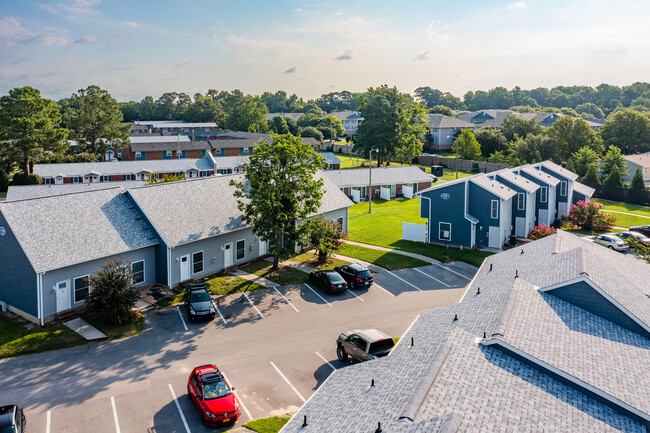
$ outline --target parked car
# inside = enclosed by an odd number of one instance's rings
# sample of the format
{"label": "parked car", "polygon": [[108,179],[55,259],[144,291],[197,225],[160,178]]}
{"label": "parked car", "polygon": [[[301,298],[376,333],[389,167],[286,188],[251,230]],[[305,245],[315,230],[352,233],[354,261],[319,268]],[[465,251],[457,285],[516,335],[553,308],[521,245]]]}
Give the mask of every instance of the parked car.
{"label": "parked car", "polygon": [[368,268],[360,264],[353,263],[355,264],[344,265],[335,267],[334,270],[339,273],[348,284],[349,288],[359,288],[368,287],[372,285],[374,281],[373,275]]}
{"label": "parked car", "polygon": [[216,312],[209,293],[205,285],[201,283],[191,283],[185,290],[185,305],[190,322],[195,319],[214,319]]}
{"label": "parked car", "polygon": [[395,344],[392,338],[384,332],[374,329],[367,329],[365,330],[354,330],[340,334],[337,340],[337,355],[338,359],[345,362],[350,357],[359,361],[365,361],[388,355]]}
{"label": "parked car", "polygon": [[630,229],[628,230],[635,232],[640,233],[646,236],[650,236],[650,225],[646,225],[642,226],[636,226],[630,227]]}
{"label": "parked car", "polygon": [[312,271],[309,275],[309,281],[320,287],[324,291],[330,293],[339,293],[344,292],[348,289],[348,284],[338,272],[334,271]]}
{"label": "parked car", "polygon": [[629,232],[620,232],[615,235],[627,242],[630,239],[634,239],[640,242],[645,245],[646,245],[650,244],[650,238],[640,233],[639,233],[631,231]]}
{"label": "parked car", "polygon": [[5,433],[24,433],[26,424],[26,419],[22,409],[15,405],[7,405],[5,406],[0,406],[0,432]]}
{"label": "parked car", "polygon": [[624,251],[629,248],[627,244],[620,238],[615,235],[609,234],[605,234],[601,235],[598,235],[593,238],[593,241],[596,243],[618,251]]}
{"label": "parked car", "polygon": [[208,426],[219,426],[237,422],[241,414],[240,404],[233,392],[235,388],[230,386],[224,377],[215,365],[211,364],[207,364],[194,368],[188,379],[187,388],[188,395],[194,404],[200,415],[202,422]]}

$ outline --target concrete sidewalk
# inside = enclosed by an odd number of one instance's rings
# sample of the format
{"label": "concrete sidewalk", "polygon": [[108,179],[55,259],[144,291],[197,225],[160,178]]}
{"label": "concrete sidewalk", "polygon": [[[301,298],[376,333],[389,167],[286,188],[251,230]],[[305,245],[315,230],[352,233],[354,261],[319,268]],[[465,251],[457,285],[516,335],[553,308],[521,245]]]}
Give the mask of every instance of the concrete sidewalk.
{"label": "concrete sidewalk", "polygon": [[63,324],[89,341],[96,340],[105,339],[107,336],[80,318],[77,318],[63,323]]}

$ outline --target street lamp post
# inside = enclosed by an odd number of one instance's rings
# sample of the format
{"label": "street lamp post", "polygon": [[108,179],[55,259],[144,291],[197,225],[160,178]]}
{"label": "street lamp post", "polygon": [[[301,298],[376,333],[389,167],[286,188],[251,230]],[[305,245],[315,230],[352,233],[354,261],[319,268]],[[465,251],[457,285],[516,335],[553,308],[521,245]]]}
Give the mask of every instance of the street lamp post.
{"label": "street lamp post", "polygon": [[458,151],[459,147],[458,138],[455,139],[456,155],[455,157],[456,161],[456,179],[458,179],[458,164],[459,166],[458,159]]}
{"label": "street lamp post", "polygon": [[369,152],[369,158],[370,162],[369,169],[369,214],[371,213],[372,201],[372,153],[373,151],[377,152],[378,150],[379,149],[372,148]]}

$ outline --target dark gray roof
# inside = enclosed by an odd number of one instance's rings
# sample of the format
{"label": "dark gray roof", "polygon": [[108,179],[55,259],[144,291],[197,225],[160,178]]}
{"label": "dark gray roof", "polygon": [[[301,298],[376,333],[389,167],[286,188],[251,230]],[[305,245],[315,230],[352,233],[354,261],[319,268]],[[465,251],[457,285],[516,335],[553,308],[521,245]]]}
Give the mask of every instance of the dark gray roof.
{"label": "dark gray roof", "polygon": [[86,183],[50,185],[26,185],[10,186],[8,190],[6,200],[13,201],[52,196],[103,189],[120,188],[125,188],[135,186],[140,186],[144,185],[144,181],[125,181],[123,182],[98,182]]}
{"label": "dark gray roof", "polygon": [[[555,235],[487,258],[460,303],[422,314],[402,338],[402,342],[414,339],[414,346],[399,343],[389,357],[354,365],[335,371],[280,432],[287,433],[303,431],[342,432],[374,431],[380,421],[384,433],[448,431],[461,432],[536,432],[541,429],[556,432],[645,432],[650,421],[650,377],[646,371],[650,363],[650,339],[540,289],[556,281],[570,281],[585,271],[580,264],[608,263],[607,269],[590,276],[595,284],[606,287],[617,301],[642,303],[648,308],[649,285],[640,285],[650,266],[640,261],[606,249],[561,230]],[[304,414],[308,420],[308,428],[301,430]],[[631,281],[623,279],[631,274],[640,275]],[[623,278],[615,287],[611,285],[616,278]]]}
{"label": "dark gray roof", "polygon": [[[372,168],[372,185],[379,185],[404,184],[410,183],[431,182],[431,178],[417,166],[401,166],[399,167],[388,167]],[[325,172],[326,177],[332,180],[335,185],[340,188],[347,187],[357,187],[368,186],[369,176],[369,168],[355,168],[357,169],[331,170]]]}
{"label": "dark gray roof", "polygon": [[211,148],[207,141],[191,141],[187,135],[169,135],[165,136],[157,135],[149,135],[147,136],[139,136],[131,137],[130,142],[130,148],[133,152],[162,151],[171,151],[180,149],[183,150],[207,150]]}
{"label": "dark gray roof", "polygon": [[189,143],[190,141],[189,136],[183,135],[167,135],[167,136],[151,134],[152,135],[147,135],[131,136],[129,140],[131,144],[140,144],[163,143],[177,143],[180,141],[181,144]]}
{"label": "dark gray roof", "polygon": [[209,146],[214,149],[229,148],[247,148],[254,147],[262,141],[269,141],[269,139],[261,138],[256,139],[248,138],[244,138],[240,139],[228,139],[208,140]]}
{"label": "dark gray roof", "polygon": [[138,215],[129,199],[122,194],[122,188],[117,187],[111,189],[99,190],[33,199],[0,203],[0,209],[36,272],[43,272],[76,264],[119,254],[158,243],[148,225]]}
{"label": "dark gray roof", "polygon": [[451,117],[441,114],[428,114],[428,128],[468,128],[475,129],[479,126],[468,121],[457,118]]}

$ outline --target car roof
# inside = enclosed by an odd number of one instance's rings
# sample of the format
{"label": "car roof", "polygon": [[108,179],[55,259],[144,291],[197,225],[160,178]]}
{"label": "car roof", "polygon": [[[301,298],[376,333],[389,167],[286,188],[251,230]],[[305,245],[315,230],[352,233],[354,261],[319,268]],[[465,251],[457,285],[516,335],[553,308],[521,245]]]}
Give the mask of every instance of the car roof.
{"label": "car roof", "polygon": [[321,271],[326,274],[340,275],[337,271],[333,270],[323,270],[325,271]]}
{"label": "car roof", "polygon": [[389,335],[383,332],[376,329],[366,329],[362,330],[353,330],[352,332],[360,336],[366,340],[372,342],[391,338]]}
{"label": "car roof", "polygon": [[356,263],[353,263],[347,266],[358,271],[367,270],[368,270],[367,267],[364,266],[360,264]]}

